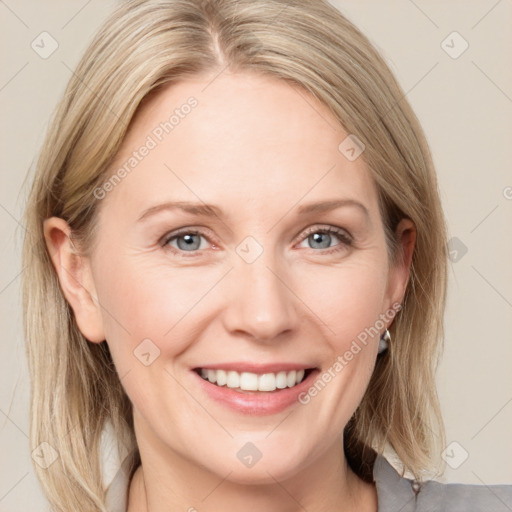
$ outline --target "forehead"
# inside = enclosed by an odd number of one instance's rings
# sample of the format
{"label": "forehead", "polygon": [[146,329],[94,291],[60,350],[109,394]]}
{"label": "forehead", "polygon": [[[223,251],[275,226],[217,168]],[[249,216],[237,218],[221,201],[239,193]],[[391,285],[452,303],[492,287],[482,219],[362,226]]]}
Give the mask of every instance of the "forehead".
{"label": "forehead", "polygon": [[249,73],[232,74],[225,72],[218,75],[202,75],[169,85],[147,99],[135,117],[110,173],[114,173],[124,165],[127,175],[111,194],[109,202],[128,201],[137,210],[159,200],[184,200],[231,204],[246,209],[251,205],[262,214],[269,205],[291,207],[303,198],[309,200],[342,197],[356,197],[366,200],[370,210],[375,207],[376,189],[362,158],[351,161],[338,148],[348,135],[327,107],[302,88],[280,79]]}

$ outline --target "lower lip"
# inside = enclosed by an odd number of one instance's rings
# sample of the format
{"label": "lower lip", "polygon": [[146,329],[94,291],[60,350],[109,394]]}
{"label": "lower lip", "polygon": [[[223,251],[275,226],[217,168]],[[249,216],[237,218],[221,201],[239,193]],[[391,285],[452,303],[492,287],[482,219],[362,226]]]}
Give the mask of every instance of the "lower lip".
{"label": "lower lip", "polygon": [[237,412],[254,415],[263,415],[274,414],[283,411],[298,401],[298,396],[305,391],[311,386],[319,372],[316,368],[299,384],[291,388],[277,389],[272,392],[240,392],[226,386],[220,386],[211,383],[200,376],[196,371],[192,371],[202,388],[210,398]]}

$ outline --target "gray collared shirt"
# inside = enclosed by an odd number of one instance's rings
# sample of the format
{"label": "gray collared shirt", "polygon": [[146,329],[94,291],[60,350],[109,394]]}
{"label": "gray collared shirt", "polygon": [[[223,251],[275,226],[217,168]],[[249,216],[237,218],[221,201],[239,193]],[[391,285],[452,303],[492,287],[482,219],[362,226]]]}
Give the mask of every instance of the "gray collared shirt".
{"label": "gray collared shirt", "polygon": [[400,476],[396,470],[389,464],[385,458],[380,455],[376,459],[373,470],[374,479],[376,483],[378,499],[378,512],[439,512],[443,511],[452,512],[512,512],[512,485],[475,485],[450,483],[446,484],[433,481],[428,481],[420,483]]}

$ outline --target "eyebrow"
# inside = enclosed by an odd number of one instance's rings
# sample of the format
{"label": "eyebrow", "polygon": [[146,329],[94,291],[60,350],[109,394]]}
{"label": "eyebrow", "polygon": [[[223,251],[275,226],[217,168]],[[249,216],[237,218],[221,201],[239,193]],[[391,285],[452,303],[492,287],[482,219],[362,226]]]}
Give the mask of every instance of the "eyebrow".
{"label": "eyebrow", "polygon": [[[211,204],[182,201],[173,201],[159,204],[145,210],[138,219],[137,223],[162,211],[172,211],[177,209],[193,215],[224,218],[226,216],[220,207]],[[361,210],[369,220],[370,215],[367,207],[357,200],[347,198],[345,199],[336,199],[305,204],[299,207],[297,211],[297,215],[304,215],[314,213],[322,213],[342,207],[352,206]]]}
{"label": "eyebrow", "polygon": [[360,202],[356,200],[347,198],[348,199],[339,199],[331,200],[320,202],[309,203],[302,206],[298,208],[298,214],[322,213],[324,212],[333,210],[341,207],[350,206],[359,208],[365,215],[366,217],[370,218],[370,214],[368,209],[365,205]]}
{"label": "eyebrow", "polygon": [[162,211],[170,211],[178,209],[190,214],[195,215],[211,217],[216,216],[223,217],[223,213],[221,209],[214,205],[209,204],[181,201],[177,201],[173,202],[167,202],[151,207],[144,211],[138,219],[137,222],[139,222]]}

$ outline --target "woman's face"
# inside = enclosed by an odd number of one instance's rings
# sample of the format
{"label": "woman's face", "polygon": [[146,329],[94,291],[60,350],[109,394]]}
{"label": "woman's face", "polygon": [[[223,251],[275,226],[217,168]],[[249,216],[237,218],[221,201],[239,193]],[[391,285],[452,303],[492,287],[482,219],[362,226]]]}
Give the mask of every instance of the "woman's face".
{"label": "woman's face", "polygon": [[[80,305],[73,305],[82,330],[89,339],[106,339],[124,388],[133,404],[137,439],[143,453],[161,462],[179,461],[189,468],[199,467],[238,482],[280,480],[324,459],[340,455],[342,431],[361,400],[375,365],[379,336],[392,321],[393,305],[401,301],[407,279],[407,267],[389,267],[384,231],[378,205],[376,188],[358,152],[327,108],[305,92],[285,82],[251,74],[223,74],[216,78],[203,76],[172,84],[150,99],[137,116],[111,170],[112,184],[94,192],[100,199],[98,232],[85,277],[98,314],[95,321],[84,315]],[[306,380],[296,386],[304,369]],[[223,384],[206,381],[200,373]]]}

